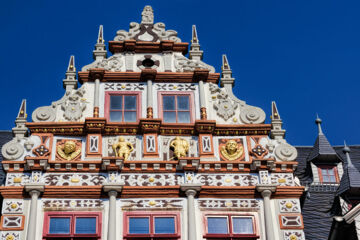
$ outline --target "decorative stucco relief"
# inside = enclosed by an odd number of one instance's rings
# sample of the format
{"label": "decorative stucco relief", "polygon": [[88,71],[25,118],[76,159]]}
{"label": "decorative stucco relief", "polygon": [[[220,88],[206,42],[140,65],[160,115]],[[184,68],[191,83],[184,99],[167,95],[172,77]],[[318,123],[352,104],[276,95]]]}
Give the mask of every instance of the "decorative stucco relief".
{"label": "decorative stucco relief", "polygon": [[59,208],[63,209],[84,208],[104,208],[103,201],[99,199],[65,199],[67,200],[59,199],[44,199],[46,200],[42,200],[42,204],[43,208]]}
{"label": "decorative stucco relief", "polygon": [[124,64],[124,56],[121,54],[115,54],[110,57],[106,59],[103,59],[99,61],[96,61],[90,64],[83,67],[82,70],[83,71],[88,71],[93,68],[98,68],[103,69],[107,71],[115,72],[117,71],[121,71]]}
{"label": "decorative stucco relief", "polygon": [[1,234],[1,239],[4,240],[20,240],[21,232],[7,231],[6,232],[2,231]]}
{"label": "decorative stucco relief", "polygon": [[222,91],[217,95],[217,99],[218,99],[213,105],[213,106],[216,111],[217,115],[224,119],[226,121],[235,115],[235,111],[238,107],[238,104],[232,102],[229,98],[227,94],[223,91]]}
{"label": "decorative stucco relief", "polygon": [[46,185],[53,186],[95,186],[102,185],[106,180],[106,176],[105,174],[101,174],[79,173],[69,173],[59,174],[55,173],[53,174],[49,173],[45,173],[42,177],[43,181]]}
{"label": "decorative stucco relief", "polygon": [[305,240],[305,237],[303,231],[299,231],[293,230],[291,231],[284,231],[284,240]]}
{"label": "decorative stucco relief", "polygon": [[295,160],[297,156],[297,152],[296,148],[285,142],[283,142],[276,146],[274,151],[276,156],[278,160],[283,161],[293,161]]}
{"label": "decorative stucco relief", "polygon": [[252,106],[247,105],[241,108],[240,109],[240,113],[239,117],[242,122],[246,124],[257,124],[264,123],[266,116],[265,112],[260,108]]}
{"label": "decorative stucco relief", "polygon": [[6,181],[5,185],[8,186],[22,186],[26,183],[30,182],[31,173],[8,173],[6,176]]}
{"label": "decorative stucco relief", "polygon": [[214,199],[200,199],[202,200],[198,200],[199,207],[202,208],[234,208],[247,209],[252,208],[259,209],[260,207],[260,201],[255,199],[220,199],[222,200]]}
{"label": "decorative stucco relief", "polygon": [[14,199],[10,200],[6,199],[7,200],[4,200],[2,208],[2,213],[5,214],[22,214],[24,210],[24,201],[20,199]]}
{"label": "decorative stucco relief", "polygon": [[141,83],[105,83],[105,88],[104,86],[105,91],[143,91],[145,88],[145,84]]}
{"label": "decorative stucco relief", "polygon": [[191,60],[187,58],[181,54],[175,54],[174,57],[174,65],[177,73],[178,72],[192,72],[196,70],[197,69],[205,69],[209,70],[210,73],[214,73],[215,72],[215,68],[199,60]]}
{"label": "decorative stucco relief", "polygon": [[275,184],[281,186],[295,186],[293,174],[283,173],[273,173],[270,175],[271,183],[271,184]]}
{"label": "decorative stucco relief", "polygon": [[257,175],[249,174],[195,174],[190,182],[193,183],[201,183],[202,185],[209,186],[254,186],[259,183],[259,178]]}
{"label": "decorative stucco relief", "polygon": [[173,174],[123,174],[121,175],[120,176],[120,182],[124,183],[126,187],[127,186],[170,186],[179,185],[183,183],[184,182],[183,177],[184,176]]}
{"label": "decorative stucco relief", "polygon": [[156,90],[159,91],[193,91],[197,89],[197,85],[196,84],[186,83],[157,83],[155,84],[154,85]]}
{"label": "decorative stucco relief", "polygon": [[9,160],[14,160],[20,158],[24,153],[24,148],[23,144],[19,143],[21,142],[21,140],[16,138],[7,143],[2,147],[2,155],[4,159]]}
{"label": "decorative stucco relief", "polygon": [[62,111],[62,115],[65,120],[72,121],[78,121],[83,115],[84,110],[85,110],[88,103],[84,97],[86,92],[84,85],[82,87],[76,90],[67,91],[63,97],[60,100],[53,102],[51,106],[40,107],[36,109],[32,114],[32,120],[35,122],[51,122],[56,120],[56,111],[58,106],[60,106],[60,110]]}
{"label": "decorative stucco relief", "polygon": [[279,206],[280,212],[285,213],[299,213],[301,211],[300,204],[298,199],[294,199],[292,200],[279,200]]}
{"label": "decorative stucco relief", "polygon": [[171,208],[175,208],[182,209],[183,207],[183,200],[181,199],[132,199],[130,200],[121,200],[121,205],[122,209],[154,209],[158,208],[162,209]]}

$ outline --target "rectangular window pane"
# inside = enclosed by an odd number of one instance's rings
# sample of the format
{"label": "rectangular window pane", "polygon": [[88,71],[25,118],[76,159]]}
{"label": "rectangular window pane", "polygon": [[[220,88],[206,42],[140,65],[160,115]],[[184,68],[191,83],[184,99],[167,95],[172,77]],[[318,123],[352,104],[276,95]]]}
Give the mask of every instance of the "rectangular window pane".
{"label": "rectangular window pane", "polygon": [[166,110],[175,110],[175,96],[163,96],[163,109]]}
{"label": "rectangular window pane", "polygon": [[178,123],[190,123],[190,112],[178,112]]}
{"label": "rectangular window pane", "polygon": [[110,112],[110,121],[113,122],[122,122],[122,113],[121,111],[117,111],[115,112]]}
{"label": "rectangular window pane", "polygon": [[178,110],[189,110],[189,96],[178,96],[177,99]]}
{"label": "rectangular window pane", "polygon": [[132,234],[148,234],[149,232],[149,218],[143,217],[130,217],[129,220],[129,233]]}
{"label": "rectangular window pane", "polygon": [[136,112],[129,112],[125,111],[124,114],[124,122],[136,122]]}
{"label": "rectangular window pane", "polygon": [[233,217],[232,219],[233,229],[233,233],[238,234],[252,234],[253,232],[253,223],[252,218],[245,218],[237,217]]}
{"label": "rectangular window pane", "polygon": [[70,232],[70,217],[52,217],[51,219],[50,217],[50,222],[49,233],[52,234],[69,234]]}
{"label": "rectangular window pane", "polygon": [[208,233],[221,234],[226,234],[228,233],[228,229],[227,218],[225,217],[208,217],[207,219],[208,229]]}
{"label": "rectangular window pane", "polygon": [[324,176],[323,177],[323,182],[328,183],[330,182],[330,180],[328,176],[326,175]]}
{"label": "rectangular window pane", "polygon": [[125,104],[124,109],[127,110],[136,110],[136,96],[126,96],[125,94],[124,99]]}
{"label": "rectangular window pane", "polygon": [[121,110],[122,108],[122,100],[123,96],[110,96],[110,109],[115,110]]}
{"label": "rectangular window pane", "polygon": [[330,175],[329,180],[331,183],[336,183],[336,179],[335,176],[331,176]]}
{"label": "rectangular window pane", "polygon": [[94,217],[77,217],[76,220],[76,228],[75,233],[78,234],[96,234],[96,218]]}
{"label": "rectangular window pane", "polygon": [[164,112],[163,115],[164,115],[163,118],[164,122],[169,123],[176,123],[176,112]]}
{"label": "rectangular window pane", "polygon": [[175,233],[175,221],[174,217],[155,217],[155,233],[158,234],[166,234]]}

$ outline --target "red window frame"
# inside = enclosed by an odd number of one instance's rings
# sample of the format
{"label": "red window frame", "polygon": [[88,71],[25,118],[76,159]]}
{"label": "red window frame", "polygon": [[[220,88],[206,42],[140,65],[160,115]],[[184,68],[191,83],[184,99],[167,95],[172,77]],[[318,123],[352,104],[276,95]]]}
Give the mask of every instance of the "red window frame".
{"label": "red window frame", "polygon": [[[189,104],[190,122],[188,123],[179,123],[182,124],[186,124],[193,123],[195,120],[194,101],[194,96],[192,92],[175,92],[161,91],[159,92],[158,93],[159,113],[159,117],[161,117],[163,119],[164,108],[163,110],[163,96],[174,96],[176,97],[175,100],[176,102],[177,101],[177,96],[189,96]],[[170,112],[176,112],[176,122],[174,123],[168,123],[171,124],[178,124],[178,114],[179,110],[176,109],[173,111]],[[177,103],[175,102],[175,107],[177,107]],[[187,112],[189,111],[185,111],[183,112]]]}
{"label": "red window frame", "polygon": [[[140,239],[143,240],[155,240],[160,239],[173,240],[180,239],[181,235],[180,226],[180,213],[176,212],[150,212],[152,213],[146,212],[125,212],[124,215],[123,223],[124,223],[123,227],[124,235],[123,239],[127,239],[136,240]],[[155,231],[154,226],[154,221],[155,217],[174,217],[175,219],[175,233],[173,234],[155,234],[154,231]],[[150,219],[149,225],[150,233],[148,234],[130,234],[129,231],[129,218],[132,217],[145,217]]]}
{"label": "red window frame", "polygon": [[[338,183],[339,183],[339,179],[337,167],[332,165],[318,165],[318,173],[320,182],[325,184]],[[335,176],[335,182],[324,182],[324,178],[322,170],[326,170],[327,172],[326,176],[327,174],[328,179],[330,179],[330,176]],[[333,171],[334,175],[329,174],[329,170],[331,169]]]}
{"label": "red window frame", "polygon": [[[105,116],[110,123],[110,103],[111,105],[110,98],[112,96],[123,96],[123,100],[125,95],[130,96],[136,96],[136,102],[137,100],[136,107],[136,121],[134,122],[138,122],[141,115],[141,92],[137,91],[129,91],[125,92],[113,91],[107,91],[105,94]],[[123,102],[123,104],[121,112],[122,112],[122,119],[124,119],[124,100]],[[123,122],[125,121],[120,121]]]}
{"label": "red window frame", "polygon": [[[101,212],[45,212],[44,218],[43,233],[43,239],[55,239],[64,238],[74,240],[72,239],[77,239],[81,238],[89,240],[90,239],[101,239],[102,214]],[[97,222],[96,227],[96,233],[94,234],[77,234],[75,233],[76,225],[76,218],[78,217],[95,217]],[[51,234],[49,233],[50,223],[50,219],[53,218],[61,218],[64,217],[69,217],[70,219],[70,233],[68,234]]]}
{"label": "red window frame", "polygon": [[[257,225],[258,225],[256,216],[254,214],[248,213],[239,214],[233,213],[226,213],[221,212],[217,213],[205,213],[203,217],[204,219],[204,229],[205,233],[203,237],[207,239],[208,240],[235,240],[239,239],[246,240],[251,240],[258,239],[259,237],[258,229]],[[237,217],[252,218],[253,232],[252,234],[235,234],[232,229],[233,227],[232,223],[232,219],[233,217]],[[228,233],[226,234],[220,234],[208,233],[208,217],[226,217],[227,219]]]}

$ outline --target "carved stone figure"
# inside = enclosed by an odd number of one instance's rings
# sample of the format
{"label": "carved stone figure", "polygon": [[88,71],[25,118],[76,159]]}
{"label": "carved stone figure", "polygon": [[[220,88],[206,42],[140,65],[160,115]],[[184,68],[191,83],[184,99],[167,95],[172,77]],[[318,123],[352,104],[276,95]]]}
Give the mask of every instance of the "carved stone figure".
{"label": "carved stone figure", "polygon": [[154,20],[154,16],[152,7],[150,6],[145,6],[141,15],[142,15],[142,19],[141,23],[146,24],[153,24]]}
{"label": "carved stone figure", "polygon": [[63,102],[61,106],[62,110],[64,110],[64,118],[70,121],[75,121],[79,120],[82,116],[82,114],[86,107],[86,105],[82,100],[81,102],[80,96],[82,96],[82,94],[79,95],[79,92],[78,92],[71,94],[66,101]]}
{"label": "carved stone figure", "polygon": [[184,139],[179,137],[174,137],[176,138],[172,140],[170,144],[170,149],[172,149],[174,153],[174,158],[178,159],[181,157],[186,157],[187,154],[189,150],[189,145],[188,141]]}
{"label": "carved stone figure", "polygon": [[63,159],[70,161],[75,159],[79,157],[81,152],[81,146],[78,146],[75,141],[70,140],[66,140],[64,144],[58,144],[57,149],[57,154]]}
{"label": "carved stone figure", "polygon": [[125,141],[126,140],[122,137],[119,137],[119,138],[118,142],[113,144],[112,147],[115,153],[116,157],[120,157],[124,158],[124,161],[127,161],[128,157],[129,159],[130,154],[134,149],[133,145],[129,142]]}
{"label": "carved stone figure", "polygon": [[226,145],[221,147],[220,151],[223,157],[228,160],[231,161],[235,160],[241,157],[244,151],[243,146],[239,145],[235,140],[228,140],[226,144]]}
{"label": "carved stone figure", "polygon": [[215,110],[217,111],[217,115],[224,119],[226,121],[235,115],[235,109],[237,109],[238,105],[239,104],[233,104],[226,93],[225,92],[221,92],[217,97],[219,100],[213,105]]}

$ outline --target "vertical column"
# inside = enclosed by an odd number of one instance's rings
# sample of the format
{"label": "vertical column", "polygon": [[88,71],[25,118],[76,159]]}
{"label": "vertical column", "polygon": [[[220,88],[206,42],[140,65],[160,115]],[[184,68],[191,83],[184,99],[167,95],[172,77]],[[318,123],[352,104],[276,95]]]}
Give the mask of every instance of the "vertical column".
{"label": "vertical column", "polygon": [[100,79],[95,79],[95,83],[94,96],[94,109],[93,116],[95,117],[99,117],[99,91],[100,83]]}
{"label": "vertical column", "polygon": [[28,220],[27,236],[26,239],[29,240],[35,240],[36,238],[36,230],[37,214],[37,210],[38,198],[43,191],[44,193],[44,184],[38,184],[33,183],[25,185],[25,189],[27,193],[28,191],[31,197],[30,212]]}
{"label": "vertical column", "polygon": [[152,84],[152,80],[147,80],[147,116],[145,117],[149,118],[153,118],[153,97]]}
{"label": "vertical column", "polygon": [[199,89],[200,103],[201,119],[207,119],[206,104],[205,96],[204,85],[203,80],[200,80],[199,83]]}
{"label": "vertical column", "polygon": [[257,191],[260,192],[264,200],[264,211],[265,221],[266,235],[266,239],[269,240],[276,240],[275,237],[274,232],[274,228],[272,220],[272,215],[270,199],[272,193],[276,191],[276,185],[268,184],[260,184],[256,186]]}
{"label": "vertical column", "polygon": [[188,225],[188,231],[187,229],[188,235],[188,240],[196,240],[197,238],[196,225],[195,206],[194,198],[197,193],[197,192],[201,190],[201,185],[199,184],[182,184],[181,186],[181,190],[185,192],[185,194],[187,197],[187,205]]}
{"label": "vertical column", "polygon": [[121,192],[123,186],[122,184],[112,183],[108,183],[103,185],[103,187],[104,191],[108,193],[109,197],[109,207],[108,226],[108,240],[116,240],[116,225],[117,227],[116,220],[116,212],[117,214],[116,207],[116,198],[118,194],[118,192]]}

